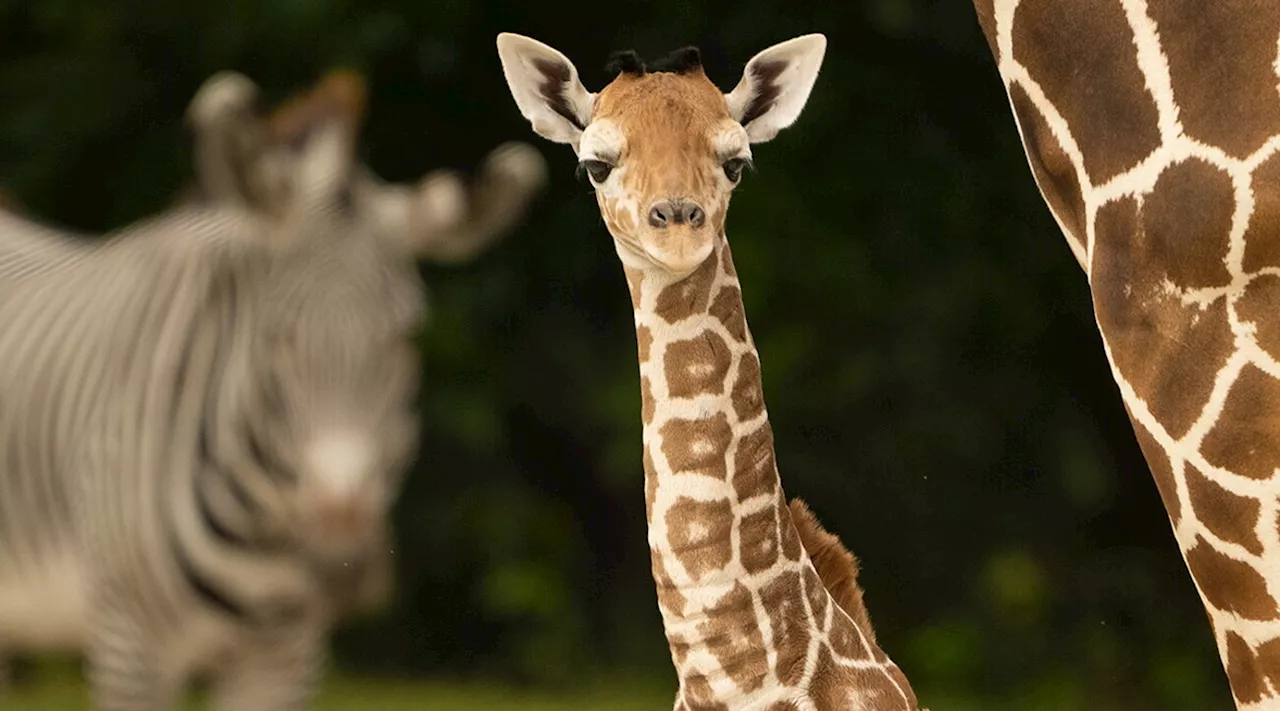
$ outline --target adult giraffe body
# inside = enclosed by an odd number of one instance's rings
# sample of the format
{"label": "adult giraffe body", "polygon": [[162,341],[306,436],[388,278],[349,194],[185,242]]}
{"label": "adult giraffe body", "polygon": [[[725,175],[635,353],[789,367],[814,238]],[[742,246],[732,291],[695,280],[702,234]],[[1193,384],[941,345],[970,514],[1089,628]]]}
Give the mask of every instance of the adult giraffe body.
{"label": "adult giraffe body", "polygon": [[1112,371],[1167,510],[1179,546],[1209,616],[1236,703],[1242,709],[1280,708],[1280,374],[1280,93],[1278,89],[1280,4],[1244,0],[1204,3],[1151,0],[1086,0],[1058,1],[976,0],[977,15],[998,65],[1035,180],[1089,280],[1095,313]]}
{"label": "adult giraffe body", "polygon": [[659,604],[680,686],[674,707],[682,711],[881,711],[918,708],[907,678],[877,645],[855,578],[855,562],[835,537],[824,532],[801,502],[787,503],[780,484],[760,379],[760,363],[745,318],[740,288],[724,229],[729,197],[751,157],[750,145],[770,140],[798,117],[814,84],[827,44],[821,35],[806,35],[764,50],[749,62],[735,91],[723,95],[703,73],[696,49],[681,50],[649,68],[632,52],[615,57],[616,78],[597,94],[587,92],[571,62],[556,50],[523,36],[502,34],[497,44],[506,77],[519,109],[542,137],[572,145],[591,181],[625,273],[633,303],[641,371],[645,485],[650,547]]}

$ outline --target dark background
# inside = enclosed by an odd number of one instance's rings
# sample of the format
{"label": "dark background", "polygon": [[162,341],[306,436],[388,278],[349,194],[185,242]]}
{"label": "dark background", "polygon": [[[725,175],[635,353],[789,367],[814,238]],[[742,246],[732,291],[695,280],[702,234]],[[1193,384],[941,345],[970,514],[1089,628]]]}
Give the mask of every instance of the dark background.
{"label": "dark background", "polygon": [[449,269],[424,266],[436,308],[425,339],[424,452],[397,510],[399,590],[384,614],[350,624],[337,638],[338,663],[346,673],[501,680],[558,689],[592,675],[652,677],[674,684],[648,569],[641,487],[639,393],[633,326],[623,276],[587,184],[575,180],[572,150],[537,139],[520,116],[503,79],[493,40],[503,30],[531,35],[567,53],[593,91],[603,86],[608,52],[631,47],[650,57],[687,44],[700,45],[710,77],[727,91],[755,51],[800,34],[819,30],[829,37],[828,55],[808,106],[797,124],[755,151],[757,166],[736,194],[728,225],[759,350],[784,483],[861,557],[867,599],[883,645],[913,680],[924,704],[944,708],[1226,709],[1230,700],[1210,632],[1111,379],[1090,308],[1086,280],[1035,189],[998,76],[969,2],[748,0],[575,3],[550,0],[269,0],[179,1],[0,0],[0,183],[39,217],[78,229],[111,230],[166,206],[190,175],[191,157],[181,115],[200,82],[222,68],[246,72],[278,101],[340,64],[366,73],[372,96],[363,156],[384,178],[407,181],[441,165],[468,169],[501,140],[528,139],[548,158],[553,180],[526,223],[473,265]]}

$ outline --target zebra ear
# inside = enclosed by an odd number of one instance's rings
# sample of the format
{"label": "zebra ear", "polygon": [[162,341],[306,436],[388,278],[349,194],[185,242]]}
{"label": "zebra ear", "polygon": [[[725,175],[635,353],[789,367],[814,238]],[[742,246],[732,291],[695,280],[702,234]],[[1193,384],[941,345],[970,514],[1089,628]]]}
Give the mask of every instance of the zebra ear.
{"label": "zebra ear", "polygon": [[313,90],[289,99],[264,119],[256,111],[259,88],[245,76],[232,72],[219,73],[202,84],[186,114],[195,138],[196,185],[179,199],[238,205],[254,211],[280,215],[297,208],[333,200],[351,181],[355,162],[355,139],[365,112],[366,92],[364,81],[353,72],[339,71],[327,75]]}
{"label": "zebra ear", "polygon": [[547,182],[546,161],[534,147],[522,142],[509,142],[492,150],[468,185],[455,171],[439,170],[429,174],[413,188],[369,183],[364,197],[388,232],[401,242],[408,251],[423,259],[440,263],[459,264],[473,259],[513,228],[526,213],[531,202]]}
{"label": "zebra ear", "polygon": [[249,78],[234,72],[222,72],[206,80],[198,90],[186,112],[186,120],[194,136],[194,155],[197,183],[188,193],[193,199],[198,197],[209,201],[244,205],[253,203],[245,175],[250,157],[260,151],[264,139],[255,108],[259,93],[258,88]]}
{"label": "zebra ear", "polygon": [[355,141],[362,124],[367,104],[367,88],[363,78],[353,72],[340,70],[329,74],[307,95],[287,101],[267,118],[267,129],[271,144],[286,155],[282,166],[272,165],[265,166],[290,173],[279,177],[292,183],[293,193],[290,197],[295,205],[309,205],[333,200],[352,181],[356,160]]}

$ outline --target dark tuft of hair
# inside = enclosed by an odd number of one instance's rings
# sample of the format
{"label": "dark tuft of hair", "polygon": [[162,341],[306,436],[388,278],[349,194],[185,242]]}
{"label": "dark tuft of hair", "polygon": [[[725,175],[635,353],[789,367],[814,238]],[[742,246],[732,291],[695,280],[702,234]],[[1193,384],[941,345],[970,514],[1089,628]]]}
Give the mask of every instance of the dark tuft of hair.
{"label": "dark tuft of hair", "polygon": [[624,50],[612,52],[605,70],[610,76],[625,73],[641,77],[648,72],[667,72],[683,74],[701,67],[700,50],[692,45],[673,51],[648,65],[635,50]]}
{"label": "dark tuft of hair", "polygon": [[642,58],[633,50],[621,50],[612,53],[604,70],[610,75],[616,75],[624,73],[640,76],[646,74],[646,65]]}
{"label": "dark tuft of hair", "polygon": [[667,55],[655,61],[650,65],[649,70],[655,72],[669,72],[682,74],[701,67],[701,61],[700,50],[692,45],[672,51]]}

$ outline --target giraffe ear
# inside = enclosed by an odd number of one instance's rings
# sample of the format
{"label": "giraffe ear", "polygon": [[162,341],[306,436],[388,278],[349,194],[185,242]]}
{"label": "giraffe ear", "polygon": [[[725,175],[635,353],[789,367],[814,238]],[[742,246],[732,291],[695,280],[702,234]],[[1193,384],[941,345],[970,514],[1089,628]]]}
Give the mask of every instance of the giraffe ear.
{"label": "giraffe ear", "polygon": [[826,38],[821,34],[808,34],[780,43],[760,52],[747,63],[743,77],[735,88],[725,97],[732,115],[746,130],[751,143],[767,142],[775,137],[780,130],[789,126],[797,119],[805,105],[815,82],[825,54]]}
{"label": "giraffe ear", "polygon": [[500,33],[497,38],[498,53],[509,88],[523,116],[530,121],[535,132],[552,142],[572,144],[576,148],[583,131],[589,121],[595,96],[584,87],[574,66],[562,53],[536,40],[512,33]]}

